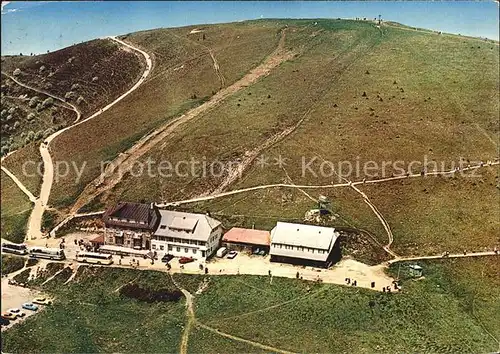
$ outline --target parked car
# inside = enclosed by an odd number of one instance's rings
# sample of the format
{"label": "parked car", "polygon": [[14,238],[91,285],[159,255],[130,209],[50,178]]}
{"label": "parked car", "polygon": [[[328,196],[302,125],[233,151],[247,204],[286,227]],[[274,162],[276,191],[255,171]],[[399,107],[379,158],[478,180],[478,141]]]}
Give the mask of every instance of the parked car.
{"label": "parked car", "polygon": [[262,256],[265,256],[267,253],[265,249],[261,249],[258,254]]}
{"label": "parked car", "polygon": [[189,263],[194,261],[195,260],[191,257],[182,257],[179,259],[179,263],[182,264],[184,264]]}
{"label": "parked car", "polygon": [[9,320],[16,320],[17,316],[16,314],[8,312],[3,312],[1,316],[3,318]]}
{"label": "parked car", "polygon": [[218,258],[222,258],[226,255],[228,251],[226,247],[222,247],[217,250],[216,255]]}
{"label": "parked car", "polygon": [[42,297],[38,297],[31,301],[35,304],[44,305],[51,305],[52,303],[52,301],[47,299],[48,298]]}
{"label": "parked car", "polygon": [[228,259],[233,259],[237,256],[238,252],[236,251],[230,251],[227,256]]}
{"label": "parked car", "polygon": [[1,317],[0,318],[0,323],[2,326],[6,326],[10,324],[10,321],[8,319]]}
{"label": "parked car", "polygon": [[25,313],[21,311],[19,310],[21,309],[16,308],[12,308],[7,311],[9,312],[16,315],[16,316],[20,317],[24,317],[25,315]]}
{"label": "parked car", "polygon": [[161,259],[162,262],[167,263],[174,258],[174,256],[170,254],[165,254]]}
{"label": "parked car", "polygon": [[24,303],[23,305],[22,303],[22,308],[25,309],[32,311],[36,311],[38,310],[38,306],[32,303]]}

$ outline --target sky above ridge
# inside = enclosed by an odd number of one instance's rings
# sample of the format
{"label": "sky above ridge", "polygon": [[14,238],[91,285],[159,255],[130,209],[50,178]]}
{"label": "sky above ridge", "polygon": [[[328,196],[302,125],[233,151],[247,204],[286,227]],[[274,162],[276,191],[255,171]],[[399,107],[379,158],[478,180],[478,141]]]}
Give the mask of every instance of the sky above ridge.
{"label": "sky above ridge", "polygon": [[221,1],[175,1],[171,2],[155,1],[59,1],[55,2],[45,1],[28,2],[20,1],[2,2],[1,17],[1,55],[25,53],[39,54],[63,48],[76,43],[110,35],[116,35],[160,27],[175,27],[196,24],[230,22],[262,18],[350,18],[361,17],[374,18],[380,14],[382,18],[412,26],[471,36],[482,37],[498,40],[499,9],[498,2],[490,1],[476,2],[460,1],[434,1],[430,2],[410,1],[397,2],[391,1],[364,2],[350,1],[275,1],[243,1],[239,2]]}

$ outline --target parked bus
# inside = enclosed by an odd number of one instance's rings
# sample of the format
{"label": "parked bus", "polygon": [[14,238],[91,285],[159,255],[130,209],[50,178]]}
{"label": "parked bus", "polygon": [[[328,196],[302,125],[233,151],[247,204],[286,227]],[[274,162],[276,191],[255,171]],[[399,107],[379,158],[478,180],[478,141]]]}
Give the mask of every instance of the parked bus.
{"label": "parked bus", "polygon": [[35,258],[45,258],[53,260],[62,260],[66,259],[64,251],[62,249],[52,248],[39,247],[35,247],[30,249],[29,253],[30,257]]}
{"label": "parked bus", "polygon": [[112,256],[111,254],[105,254],[93,252],[80,252],[76,254],[76,259],[78,262],[87,263],[91,263],[98,264],[109,265],[113,263]]}
{"label": "parked bus", "polygon": [[2,247],[1,245],[2,252],[9,253],[11,253],[20,255],[24,255],[28,254],[28,251],[26,245],[22,244],[6,243],[2,243]]}
{"label": "parked bus", "polygon": [[100,247],[99,248],[99,252],[108,254],[112,254],[124,256],[141,257],[145,259],[147,258],[151,258],[153,253],[154,252],[152,252],[148,250],[139,250],[131,248],[111,245],[104,245]]}

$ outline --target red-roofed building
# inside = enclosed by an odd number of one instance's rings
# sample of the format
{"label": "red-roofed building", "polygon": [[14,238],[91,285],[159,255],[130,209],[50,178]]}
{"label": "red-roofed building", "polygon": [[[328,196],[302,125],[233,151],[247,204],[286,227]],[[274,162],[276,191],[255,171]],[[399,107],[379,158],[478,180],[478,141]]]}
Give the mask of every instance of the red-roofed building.
{"label": "red-roofed building", "polygon": [[252,252],[257,249],[264,250],[269,253],[270,241],[270,231],[251,229],[240,228],[234,227],[224,234],[222,242],[225,247],[229,249],[236,249],[240,250],[247,249],[251,250]]}
{"label": "red-roofed building", "polygon": [[102,234],[90,240],[90,242],[92,245],[92,246],[97,248],[103,245],[104,245],[104,235]]}

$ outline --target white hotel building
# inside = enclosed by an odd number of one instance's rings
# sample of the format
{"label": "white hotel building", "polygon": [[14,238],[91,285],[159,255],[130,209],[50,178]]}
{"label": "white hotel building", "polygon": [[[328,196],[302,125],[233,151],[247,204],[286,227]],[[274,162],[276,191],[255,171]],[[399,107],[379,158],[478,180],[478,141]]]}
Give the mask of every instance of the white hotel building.
{"label": "white hotel building", "polygon": [[157,252],[161,258],[166,253],[179,257],[191,257],[198,260],[204,260],[210,257],[219,248],[222,236],[222,226],[220,222],[204,214],[196,214],[166,210],[160,210],[160,220],[159,225],[151,237],[151,250]]}

